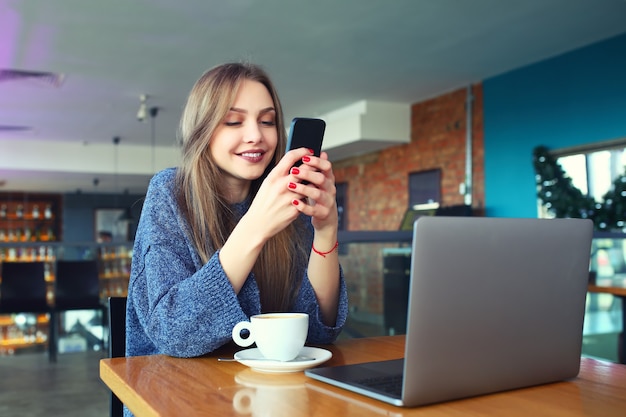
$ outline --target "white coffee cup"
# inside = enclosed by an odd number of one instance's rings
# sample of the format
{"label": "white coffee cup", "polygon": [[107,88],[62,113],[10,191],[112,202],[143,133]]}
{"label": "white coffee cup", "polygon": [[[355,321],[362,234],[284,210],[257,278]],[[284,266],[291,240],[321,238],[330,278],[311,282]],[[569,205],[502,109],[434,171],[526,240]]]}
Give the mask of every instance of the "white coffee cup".
{"label": "white coffee cup", "polygon": [[[249,346],[255,343],[263,356],[269,360],[288,361],[295,359],[304,346],[308,332],[308,314],[304,313],[267,313],[252,316],[249,321],[240,322],[235,325],[232,331],[232,336],[235,343],[240,346],[245,347]],[[242,330],[249,330],[249,336],[245,338],[240,337]]]}

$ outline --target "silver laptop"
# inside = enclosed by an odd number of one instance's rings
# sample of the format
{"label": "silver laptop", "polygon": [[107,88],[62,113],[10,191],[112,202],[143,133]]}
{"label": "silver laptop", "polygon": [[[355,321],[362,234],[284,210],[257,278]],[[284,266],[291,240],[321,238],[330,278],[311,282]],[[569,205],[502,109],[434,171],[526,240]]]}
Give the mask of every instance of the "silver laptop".
{"label": "silver laptop", "polygon": [[576,377],[579,372],[585,304],[593,226],[589,219],[527,219],[460,217],[421,217],[414,224],[406,342],[404,359],[379,362],[309,369],[304,373],[312,378],[399,406],[412,407],[564,380]]}

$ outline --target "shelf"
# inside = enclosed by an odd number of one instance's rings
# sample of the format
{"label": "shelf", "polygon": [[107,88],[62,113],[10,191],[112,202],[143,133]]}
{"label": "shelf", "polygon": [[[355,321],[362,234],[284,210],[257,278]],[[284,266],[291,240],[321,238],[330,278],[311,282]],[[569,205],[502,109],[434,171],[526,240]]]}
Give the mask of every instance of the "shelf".
{"label": "shelf", "polygon": [[7,193],[0,193],[0,242],[8,243],[53,242],[61,240],[61,195],[53,194]]}
{"label": "shelf", "polygon": [[[14,323],[12,317],[13,314],[0,314],[0,327],[6,326],[15,324]],[[37,314],[37,325],[42,324],[46,324],[50,321],[49,320],[46,314]],[[32,313],[27,313],[30,314],[34,314]]]}
{"label": "shelf", "polygon": [[2,327],[12,325],[14,324],[13,320],[11,316],[12,315],[0,315],[0,327]]}
{"label": "shelf", "polygon": [[110,280],[129,280],[130,278],[130,274],[112,274],[108,275],[104,275],[100,276],[100,279],[103,280],[107,281]]}
{"label": "shelf", "polygon": [[34,341],[27,337],[23,337],[11,339],[0,340],[0,346],[4,348],[11,348],[16,349],[18,348],[29,347],[40,344],[44,346],[47,342],[47,338],[39,336]]}
{"label": "shelf", "polygon": [[51,223],[56,221],[54,216],[49,218],[41,217],[34,217],[30,216],[18,217],[14,215],[8,215],[4,217],[0,217],[0,222],[15,223],[38,223],[36,222]]}
{"label": "shelf", "polygon": [[[0,242],[0,262],[24,261],[29,262],[44,262],[46,271],[45,279],[48,285],[48,301],[51,305],[55,302],[53,290],[56,273],[56,260],[97,259],[99,265],[100,297],[103,302],[110,296],[126,296],[130,277],[130,270],[132,254],[132,242],[108,243],[101,244],[94,242],[89,242],[70,244],[59,242],[44,243],[40,242],[24,242],[10,243]],[[30,339],[21,337],[21,332],[14,323],[14,315],[0,315],[0,354],[12,354],[21,349],[33,348],[40,349],[41,340],[34,341]],[[49,322],[45,315],[43,321],[38,320],[35,334],[44,338],[44,343],[49,331]]]}
{"label": "shelf", "polygon": [[[33,348],[38,348],[47,345],[48,337],[47,333],[49,324],[49,317],[45,314],[37,314],[37,320],[30,328],[31,335],[26,334],[16,326],[14,320],[15,314],[4,314],[0,316],[0,354],[13,354],[18,350]],[[33,313],[24,313],[28,315]]]}
{"label": "shelf", "polygon": [[[129,261],[122,260],[124,254],[130,252],[127,244],[120,245],[123,249],[113,246],[101,246],[94,242],[66,245],[62,243],[63,229],[63,194],[24,193],[18,192],[0,192],[0,262],[45,262],[45,280],[47,284],[47,300],[51,305],[54,301],[54,287],[56,262],[57,258],[71,260],[97,257],[98,250],[102,249],[115,255],[113,260],[103,262],[126,262],[130,265]],[[46,344],[50,324],[47,316],[39,317],[36,325],[23,332],[14,321],[15,315],[0,315],[0,354],[12,354],[20,350],[32,348],[37,349]],[[128,279],[122,276],[115,280],[105,279],[100,276],[101,294],[105,299],[109,293],[116,294],[127,291]],[[110,270],[125,271],[121,266],[114,263],[110,265]]]}

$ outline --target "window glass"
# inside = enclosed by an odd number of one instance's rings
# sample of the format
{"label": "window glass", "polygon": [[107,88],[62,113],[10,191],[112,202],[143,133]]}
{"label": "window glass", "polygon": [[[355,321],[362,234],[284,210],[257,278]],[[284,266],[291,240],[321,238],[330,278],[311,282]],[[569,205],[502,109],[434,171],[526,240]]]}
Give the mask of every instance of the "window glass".
{"label": "window glass", "polygon": [[588,194],[587,179],[586,156],[583,154],[577,154],[575,155],[565,156],[557,159],[559,163],[565,172],[569,175],[572,180],[572,184],[584,194]]}
{"label": "window glass", "polygon": [[572,185],[579,189],[584,195],[588,195],[598,202],[602,202],[605,194],[610,191],[614,180],[625,173],[626,161],[626,140],[621,140],[595,145],[586,146],[578,148],[559,150],[551,152],[563,170],[572,180]]}
{"label": "window glass", "polygon": [[435,170],[430,170],[411,173],[409,176],[409,208],[414,208],[421,205],[436,204],[440,203],[441,173],[441,169],[433,169]]}

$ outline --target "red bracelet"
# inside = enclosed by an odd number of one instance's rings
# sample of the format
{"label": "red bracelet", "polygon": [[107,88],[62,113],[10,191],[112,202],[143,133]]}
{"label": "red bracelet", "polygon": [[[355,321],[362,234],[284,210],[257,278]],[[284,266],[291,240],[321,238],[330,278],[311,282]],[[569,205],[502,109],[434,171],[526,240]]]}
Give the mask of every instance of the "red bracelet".
{"label": "red bracelet", "polygon": [[331,253],[336,250],[339,244],[337,240],[332,249],[326,252],[322,252],[318,250],[312,244],[312,250],[319,255],[323,257],[326,257],[326,255]]}

